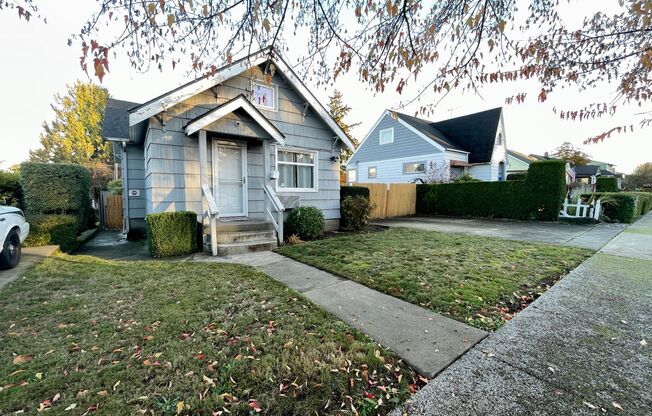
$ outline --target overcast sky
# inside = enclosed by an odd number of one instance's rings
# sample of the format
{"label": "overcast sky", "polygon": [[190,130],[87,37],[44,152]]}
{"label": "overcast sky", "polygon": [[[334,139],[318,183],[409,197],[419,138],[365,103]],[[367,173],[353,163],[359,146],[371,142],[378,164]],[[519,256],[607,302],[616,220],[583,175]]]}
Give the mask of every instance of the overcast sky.
{"label": "overcast sky", "polygon": [[[0,168],[6,168],[27,159],[29,149],[38,148],[42,121],[52,119],[53,115],[50,105],[54,94],[66,92],[66,84],[73,84],[77,78],[87,82],[89,77],[79,68],[79,48],[67,46],[68,35],[78,29],[96,6],[93,0],[80,1],[60,0],[55,2],[41,2],[42,11],[48,20],[47,24],[34,20],[29,23],[17,19],[13,11],[0,11],[0,122],[4,130],[0,135]],[[554,106],[566,108],[581,107],[587,103],[609,101],[616,87],[605,84],[592,90],[580,92],[573,89],[561,90],[550,95],[545,104],[535,102],[539,87],[531,83],[493,85],[482,90],[481,95],[452,93],[439,106],[439,112],[430,118],[435,121],[504,105],[507,146],[527,154],[551,151],[566,140],[580,147],[595,159],[616,164],[619,171],[630,173],[638,164],[652,160],[652,128],[638,129],[639,109],[635,107],[620,107],[617,116],[597,122],[574,122],[561,120],[551,111]],[[114,98],[142,102],[173,88],[189,79],[182,69],[163,73],[155,70],[142,74],[132,70],[127,59],[120,57],[110,63],[111,72],[105,77],[103,84]],[[385,108],[393,108],[416,91],[406,88],[401,95],[391,91],[375,95],[358,82],[355,74],[339,78],[334,86],[344,92],[345,101],[353,108],[348,121],[363,123],[352,132],[361,140]],[[599,133],[612,126],[634,124],[636,128],[633,133],[614,135],[601,143],[584,146],[581,142],[590,135]],[[529,97],[527,103],[505,106],[505,98],[520,92],[527,92]],[[332,90],[317,89],[305,82],[323,103],[327,103]],[[417,110],[419,103],[400,111],[411,113]]]}

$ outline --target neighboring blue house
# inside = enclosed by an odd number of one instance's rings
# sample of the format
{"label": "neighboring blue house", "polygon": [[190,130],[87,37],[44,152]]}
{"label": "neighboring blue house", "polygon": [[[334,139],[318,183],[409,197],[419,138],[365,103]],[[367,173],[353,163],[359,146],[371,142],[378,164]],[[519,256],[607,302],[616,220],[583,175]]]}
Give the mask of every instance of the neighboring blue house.
{"label": "neighboring blue house", "polygon": [[487,181],[505,180],[507,160],[504,124],[501,107],[485,111],[437,122],[432,122],[389,110],[385,111],[367,135],[347,163],[347,181],[353,183],[368,183],[372,182],[393,183],[402,183],[452,180],[466,173],[480,180]]}

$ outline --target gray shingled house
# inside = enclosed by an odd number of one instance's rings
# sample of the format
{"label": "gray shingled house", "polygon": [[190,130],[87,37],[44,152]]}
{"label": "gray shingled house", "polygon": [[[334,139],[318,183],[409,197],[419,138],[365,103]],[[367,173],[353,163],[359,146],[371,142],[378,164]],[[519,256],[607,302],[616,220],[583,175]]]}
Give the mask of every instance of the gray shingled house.
{"label": "gray shingled house", "polygon": [[151,213],[182,210],[195,211],[204,226],[204,246],[216,255],[273,247],[282,239],[283,221],[289,210],[301,206],[315,206],[324,213],[328,229],[338,229],[340,216],[339,179],[340,153],[343,146],[353,149],[351,141],[316,98],[275,50],[267,48],[141,104],[111,99],[107,103],[103,127],[103,139],[120,143],[123,183],[124,231],[144,228],[144,217]]}
{"label": "gray shingled house", "polygon": [[467,173],[476,178],[485,181],[497,181],[506,179],[507,154],[505,132],[502,108],[493,109],[437,122],[433,122],[390,110],[384,112],[369,132],[347,163],[348,182],[365,182],[402,183],[453,179]]}

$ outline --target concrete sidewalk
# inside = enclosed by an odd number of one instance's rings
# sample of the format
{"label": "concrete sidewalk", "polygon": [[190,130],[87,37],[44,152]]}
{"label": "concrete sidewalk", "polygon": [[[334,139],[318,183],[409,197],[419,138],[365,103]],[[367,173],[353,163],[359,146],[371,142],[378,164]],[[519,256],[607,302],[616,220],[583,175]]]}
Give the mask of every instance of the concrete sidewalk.
{"label": "concrete sidewalk", "polygon": [[435,378],[414,397],[412,402],[395,411],[393,415],[585,415],[606,414],[648,415],[652,413],[652,353],[648,344],[652,338],[652,212],[604,246],[602,250],[569,274],[501,329],[489,336]]}
{"label": "concrete sidewalk", "polygon": [[23,276],[30,267],[48,256],[49,256],[59,249],[59,246],[55,245],[48,245],[50,246],[32,247],[22,248],[21,259],[17,267],[7,270],[0,270],[0,290],[6,285],[15,280]]}
{"label": "concrete sidewalk", "polygon": [[485,332],[422,308],[379,292],[362,285],[320,270],[272,252],[259,252],[221,258],[198,254],[191,261],[213,261],[230,262],[250,265],[264,272],[275,279],[298,291],[317,304],[394,352],[419,373],[430,378],[444,369],[470,348],[486,336]]}

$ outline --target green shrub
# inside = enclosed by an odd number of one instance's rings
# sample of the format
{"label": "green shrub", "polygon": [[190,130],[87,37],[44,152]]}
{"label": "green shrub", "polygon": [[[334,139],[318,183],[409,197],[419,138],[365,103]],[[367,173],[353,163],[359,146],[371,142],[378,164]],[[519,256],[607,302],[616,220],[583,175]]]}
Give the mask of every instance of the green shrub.
{"label": "green shrub", "polygon": [[197,214],[189,211],[180,211],[176,212],[170,212],[150,214],[146,216],[147,236],[150,254],[156,258],[176,256],[189,254],[197,251],[198,246],[197,237]]}
{"label": "green shrub", "polygon": [[466,216],[471,217],[491,217],[530,220],[557,220],[567,189],[565,179],[565,163],[561,161],[538,161],[531,164],[525,181],[479,182],[417,185],[417,213],[431,215]]}
{"label": "green shrub", "polygon": [[28,215],[27,220],[30,225],[30,232],[24,243],[25,247],[31,247],[49,245],[59,245],[62,251],[71,251],[78,247],[79,243],[77,239],[79,232],[77,219],[74,215],[60,214],[44,214],[42,215]]}
{"label": "green shrub", "polygon": [[317,207],[300,207],[295,209],[292,209],[287,219],[287,226],[286,230],[287,235],[297,234],[302,240],[312,240],[320,238],[323,234],[325,229],[325,220],[322,212]]}
{"label": "green shrub", "polygon": [[23,208],[23,194],[19,174],[10,172],[0,171],[0,205],[13,206],[19,208]]}
{"label": "green shrub", "polygon": [[346,197],[351,196],[355,196],[359,195],[369,198],[370,192],[368,188],[363,186],[340,186],[340,201],[343,201]]}
{"label": "green shrub", "polygon": [[602,215],[608,221],[615,221],[625,223],[631,223],[637,220],[641,216],[652,210],[652,194],[644,192],[631,192],[599,193],[597,192],[593,194],[586,194],[582,195],[582,200],[595,199],[600,198],[602,203]]}
{"label": "green shrub", "polygon": [[369,199],[361,195],[357,195],[355,196],[347,196],[341,203],[341,213],[342,227],[345,229],[349,229],[355,231],[359,231],[365,228],[368,224],[372,212],[374,208]]}
{"label": "green shrub", "polygon": [[596,184],[596,192],[618,192],[618,187],[617,178],[613,177],[598,177]]}
{"label": "green shrub", "polygon": [[108,182],[107,187],[108,192],[113,195],[122,195],[123,188],[121,179],[115,179]]}
{"label": "green shrub", "polygon": [[90,174],[88,170],[80,165],[49,163],[26,162],[21,165],[20,173],[24,196],[25,211],[32,214],[65,214],[74,215],[78,222],[78,228],[81,232],[95,223],[95,216],[90,204]]}
{"label": "green shrub", "polygon": [[525,180],[526,178],[526,174],[525,172],[521,173],[520,172],[518,173],[508,173],[506,177],[506,180],[510,181],[515,180]]}
{"label": "green shrub", "polygon": [[464,173],[464,174],[457,178],[452,182],[457,183],[461,183],[476,182],[480,182],[480,180],[475,178],[468,173]]}

